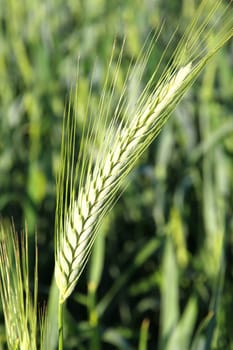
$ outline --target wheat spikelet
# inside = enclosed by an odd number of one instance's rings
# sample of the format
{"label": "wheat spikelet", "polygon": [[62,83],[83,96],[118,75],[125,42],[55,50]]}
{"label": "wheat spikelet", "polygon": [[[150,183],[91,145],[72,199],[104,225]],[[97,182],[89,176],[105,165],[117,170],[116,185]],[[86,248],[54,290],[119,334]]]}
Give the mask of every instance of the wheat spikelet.
{"label": "wheat spikelet", "polygon": [[78,198],[72,205],[69,216],[66,222],[66,235],[61,243],[63,248],[57,257],[59,262],[56,266],[56,275],[60,290],[64,299],[69,295],[78,276],[82,267],[85,256],[93,237],[93,232],[101,217],[102,217],[112,193],[119,187],[119,182],[127,168],[132,164],[135,157],[135,149],[137,154],[144,143],[144,138],[149,138],[152,133],[157,116],[164,110],[174,97],[181,84],[192,69],[190,64],[179,70],[169,84],[162,88],[159,95],[151,100],[147,108],[139,113],[129,126],[125,126],[122,130],[118,130],[113,143],[107,144],[105,151],[106,155],[96,163],[94,171],[87,181],[85,188],[80,189]]}
{"label": "wheat spikelet", "polygon": [[[37,343],[38,335],[40,335],[41,345],[43,341],[43,331],[45,324],[45,315],[41,315],[41,319],[38,323],[37,294],[38,287],[37,282],[37,253],[35,260],[34,293],[31,295],[29,280],[28,242],[27,231],[21,234],[21,240],[18,237],[12,224],[0,222],[0,293],[5,320],[7,344],[9,349],[29,349],[34,350],[38,349]],[[40,331],[38,334],[38,327]]]}
{"label": "wheat spikelet", "polygon": [[[87,142],[95,142],[95,128],[100,128],[107,123],[110,101],[106,99],[104,91],[100,100],[99,113],[92,125],[88,124],[85,133],[87,141],[80,147],[80,154],[84,153],[84,157],[76,164],[74,160],[75,131],[76,125],[68,114],[64,137],[63,160],[64,164],[58,183],[58,196],[57,207],[55,273],[56,280],[60,293],[60,303],[64,302],[71,293],[88,258],[95,237],[102,219],[112,206],[115,196],[121,185],[123,180],[135,164],[138,158],[144,150],[149,145],[159,132],[180,99],[210,58],[232,35],[232,27],[222,28],[212,47],[206,48],[205,39],[212,33],[208,26],[209,22],[216,14],[219,6],[215,6],[207,19],[201,24],[196,20],[192,23],[191,28],[178,46],[174,54],[173,61],[154,88],[149,92],[153,84],[153,76],[139,98],[133,109],[129,113],[129,106],[124,102],[125,88],[123,92],[105,136],[100,145],[96,157],[93,153],[87,158]],[[143,58],[143,66],[145,66],[150,52],[150,48]],[[65,141],[66,131],[68,135],[68,142]],[[75,187],[78,187],[78,194],[77,198]],[[201,16],[202,6],[199,11]],[[70,171],[69,179],[66,178]],[[126,87],[128,82],[126,77]]]}

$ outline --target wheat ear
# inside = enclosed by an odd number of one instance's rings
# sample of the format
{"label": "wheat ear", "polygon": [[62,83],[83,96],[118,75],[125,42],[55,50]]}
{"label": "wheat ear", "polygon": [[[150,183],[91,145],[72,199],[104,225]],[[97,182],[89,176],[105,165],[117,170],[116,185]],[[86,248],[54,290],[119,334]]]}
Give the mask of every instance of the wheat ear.
{"label": "wheat ear", "polygon": [[[111,121],[99,146],[97,157],[93,152],[88,157],[86,144],[96,140],[95,128],[106,124],[110,101],[106,98],[105,89],[102,95],[98,113],[94,120],[92,125],[88,124],[84,133],[84,144],[81,148],[79,162],[75,164],[75,137],[76,125],[69,112],[65,124],[63,139],[63,165],[58,184],[58,192],[56,233],[55,277],[60,293],[60,303],[64,302],[73,290],[87,260],[97,232],[102,219],[111,208],[116,194],[119,190],[122,182],[146,147],[152,142],[187,89],[192,83],[210,58],[232,35],[232,21],[229,29],[229,23],[222,14],[221,22],[228,25],[220,30],[212,46],[207,47],[206,39],[213,34],[213,28],[209,29],[208,24],[219,12],[219,6],[214,6],[208,18],[199,23],[205,1],[201,6],[196,18],[174,53],[173,61],[159,80],[156,86],[152,90],[154,75],[132,109],[125,101],[126,89],[124,90]],[[148,56],[142,58],[145,66]],[[79,190],[76,198],[76,186]],[[125,87],[129,81],[127,77]],[[81,153],[85,153],[84,160]]]}
{"label": "wheat ear", "polygon": [[[5,321],[7,344],[9,350],[22,349],[26,349],[35,350],[39,348],[42,349],[42,344],[44,340],[43,335],[45,324],[45,315],[41,315],[41,322],[38,322],[37,293],[38,289],[37,278],[37,255],[36,253],[35,265],[34,288],[34,294],[31,295],[29,283],[28,244],[28,240],[27,231],[21,234],[21,239],[19,240],[14,228],[11,224],[4,223],[0,222],[0,293]],[[40,335],[40,340],[41,346],[38,348],[38,335]],[[39,327],[40,333],[37,332]]]}

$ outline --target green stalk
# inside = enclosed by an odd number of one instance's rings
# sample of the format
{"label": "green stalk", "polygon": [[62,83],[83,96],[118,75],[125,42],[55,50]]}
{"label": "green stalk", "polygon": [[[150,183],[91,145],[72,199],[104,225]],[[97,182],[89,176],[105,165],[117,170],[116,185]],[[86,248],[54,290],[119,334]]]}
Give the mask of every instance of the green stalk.
{"label": "green stalk", "polygon": [[58,348],[59,350],[63,350],[63,303],[59,302],[58,311],[58,323],[59,335]]}
{"label": "green stalk", "polygon": [[149,322],[149,320],[148,319],[144,319],[142,323],[140,331],[139,346],[138,350],[146,350],[148,349],[147,345],[148,341]]}
{"label": "green stalk", "polygon": [[99,321],[98,314],[96,308],[96,290],[95,285],[89,285],[89,301],[88,305],[89,311],[89,323],[93,330],[93,335],[90,340],[90,344],[89,348],[92,349],[99,350],[101,349],[100,340]]}

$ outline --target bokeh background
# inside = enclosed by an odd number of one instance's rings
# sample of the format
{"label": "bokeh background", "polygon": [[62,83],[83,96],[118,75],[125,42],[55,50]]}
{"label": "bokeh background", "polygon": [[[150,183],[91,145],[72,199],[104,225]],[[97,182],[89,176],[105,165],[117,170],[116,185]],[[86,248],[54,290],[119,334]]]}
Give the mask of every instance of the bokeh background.
{"label": "bokeh background", "polygon": [[[186,95],[159,136],[145,153],[130,177],[129,185],[103,224],[88,265],[68,303],[65,314],[65,349],[101,349],[144,350],[149,349],[172,350],[233,349],[233,299],[233,215],[233,45],[231,41],[208,65],[200,78]],[[39,262],[39,298],[41,305],[48,300],[54,264],[55,177],[59,161],[62,121],[65,105],[77,74],[77,60],[81,60],[79,75],[80,92],[79,115],[83,114],[88,100],[90,80],[94,86],[90,103],[94,108],[97,103],[114,39],[119,50],[126,35],[127,38],[116,91],[120,94],[129,62],[136,60],[147,36],[165,23],[148,64],[146,80],[150,77],[175,30],[175,40],[179,39],[193,16],[198,1],[174,0],[0,0],[0,217],[14,220],[16,228],[20,231],[27,221],[30,243],[33,249],[35,230],[38,236]],[[5,340],[3,316],[1,316],[0,337],[0,349],[4,349]],[[164,56],[164,64],[172,53],[172,45]],[[230,3],[223,0],[223,7]],[[33,253],[31,259],[33,268]]]}

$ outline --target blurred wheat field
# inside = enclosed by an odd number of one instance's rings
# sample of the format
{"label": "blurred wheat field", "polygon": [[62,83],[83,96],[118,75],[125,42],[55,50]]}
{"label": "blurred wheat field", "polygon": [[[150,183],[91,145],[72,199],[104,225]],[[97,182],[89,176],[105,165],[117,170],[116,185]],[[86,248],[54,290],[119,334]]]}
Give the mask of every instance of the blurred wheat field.
{"label": "blurred wheat field", "polygon": [[[160,135],[145,153],[131,176],[129,185],[102,227],[94,247],[93,253],[78,286],[67,304],[64,334],[67,349],[139,349],[180,350],[233,349],[232,293],[233,283],[233,160],[233,45],[232,40],[209,64],[202,75],[185,97]],[[114,38],[119,52],[126,34],[126,46],[116,86],[120,96],[129,61],[136,61],[147,34],[165,22],[148,68],[149,75],[164,51],[172,34],[176,31],[177,38],[181,37],[197,6],[197,0],[143,1],[72,0],[34,1],[0,0],[0,218],[14,218],[16,228],[20,230],[27,221],[31,244],[34,245],[35,227],[38,235],[39,259],[39,299],[42,304],[48,298],[54,266],[53,255],[55,196],[55,177],[58,165],[63,112],[66,100],[77,73],[77,58],[82,62],[79,78],[80,95],[78,124],[81,131],[85,109],[89,99],[89,85],[92,78],[93,87],[90,107],[95,109]],[[4,325],[1,316],[0,349],[5,349]],[[169,60],[171,46],[164,56],[164,65]],[[133,80],[132,86],[128,96],[135,96]],[[51,331],[51,350],[56,348]],[[232,3],[228,10],[233,12]],[[110,74],[114,75],[114,65]]]}

